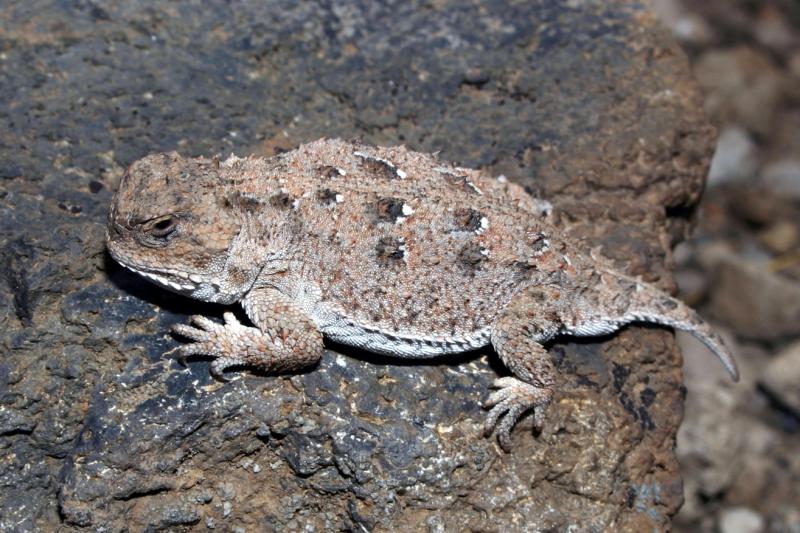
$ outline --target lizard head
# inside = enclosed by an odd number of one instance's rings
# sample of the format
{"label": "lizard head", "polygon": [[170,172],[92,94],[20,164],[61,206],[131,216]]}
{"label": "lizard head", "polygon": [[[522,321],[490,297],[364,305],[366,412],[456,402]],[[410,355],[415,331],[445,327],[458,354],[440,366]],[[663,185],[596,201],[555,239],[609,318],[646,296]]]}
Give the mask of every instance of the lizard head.
{"label": "lizard head", "polygon": [[107,248],[114,259],[127,268],[170,290],[206,301],[232,303],[249,289],[258,273],[258,265],[252,264],[245,268],[230,264],[242,232],[242,217],[224,201],[225,189],[217,160],[184,158],[173,152],[150,155],[134,163],[125,173],[112,202],[107,227]]}

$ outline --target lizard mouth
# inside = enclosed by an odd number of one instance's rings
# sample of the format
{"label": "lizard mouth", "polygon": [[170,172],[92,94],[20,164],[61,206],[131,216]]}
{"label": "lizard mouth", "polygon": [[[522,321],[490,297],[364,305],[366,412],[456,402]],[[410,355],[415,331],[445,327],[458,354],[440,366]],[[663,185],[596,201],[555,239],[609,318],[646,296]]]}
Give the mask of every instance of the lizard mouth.
{"label": "lizard mouth", "polygon": [[[192,291],[196,289],[198,284],[201,280],[198,276],[178,271],[171,271],[167,272],[172,278],[150,271],[140,269],[125,263],[120,263],[126,268],[136,273],[161,285],[180,292],[187,291]],[[180,280],[179,282],[174,280]]]}
{"label": "lizard mouth", "polygon": [[168,269],[164,269],[156,271],[144,266],[132,263],[122,256],[110,246],[107,247],[112,257],[121,265],[127,269],[140,275],[166,288],[179,292],[194,291],[203,281],[202,277],[196,274],[191,274],[183,271]]}

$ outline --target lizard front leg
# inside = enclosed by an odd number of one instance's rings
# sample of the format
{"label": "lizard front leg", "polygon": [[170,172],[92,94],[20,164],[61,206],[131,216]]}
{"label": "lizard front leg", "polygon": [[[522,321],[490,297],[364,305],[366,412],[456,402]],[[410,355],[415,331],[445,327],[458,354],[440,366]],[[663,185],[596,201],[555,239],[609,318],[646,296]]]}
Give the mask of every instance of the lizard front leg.
{"label": "lizard front leg", "polygon": [[485,403],[485,407],[490,408],[485,425],[485,431],[488,436],[495,429],[500,446],[506,451],[511,451],[510,433],[518,418],[528,410],[534,409],[534,424],[537,430],[542,428],[546,410],[552,398],[556,371],[550,355],[538,341],[552,336],[552,324],[541,323],[542,316],[537,313],[534,302],[526,300],[523,293],[514,298],[492,327],[491,340],[493,346],[504,363],[515,376],[495,379],[493,387],[499,389],[491,394]]}
{"label": "lizard front leg", "polygon": [[173,331],[194,341],[179,348],[178,353],[181,358],[196,354],[209,355],[215,358],[211,365],[212,374],[224,380],[224,370],[233,366],[248,365],[270,372],[292,371],[314,364],[319,360],[323,351],[323,338],[312,319],[285,295],[272,288],[258,288],[250,291],[241,302],[248,317],[256,327],[244,326],[229,312],[224,313],[225,325],[219,324],[201,316],[194,316],[191,320],[196,327],[181,324],[173,326]]}

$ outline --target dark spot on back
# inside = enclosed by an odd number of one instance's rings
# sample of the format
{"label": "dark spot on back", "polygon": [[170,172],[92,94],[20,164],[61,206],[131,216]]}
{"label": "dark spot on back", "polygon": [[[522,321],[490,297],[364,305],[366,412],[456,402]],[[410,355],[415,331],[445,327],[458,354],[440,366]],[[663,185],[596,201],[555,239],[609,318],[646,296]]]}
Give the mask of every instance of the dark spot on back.
{"label": "dark spot on back", "polygon": [[532,239],[531,250],[535,253],[540,253],[546,251],[549,247],[549,245],[545,234],[541,232],[536,232],[538,233],[533,234]]}
{"label": "dark spot on back", "polygon": [[325,179],[334,179],[342,175],[336,167],[328,165],[320,166],[317,170],[318,175]]}
{"label": "dark spot on back", "polygon": [[293,200],[291,196],[284,192],[280,192],[270,197],[270,205],[279,208],[283,209],[287,209],[292,206]]}
{"label": "dark spot on back", "polygon": [[336,204],[336,197],[339,192],[329,189],[321,189],[317,191],[317,197],[322,204],[326,205],[331,205]]}
{"label": "dark spot on back", "polygon": [[462,209],[459,209],[454,212],[455,223],[457,230],[466,231],[478,231],[481,227],[481,219],[484,217],[481,213],[471,208],[466,208]]}
{"label": "dark spot on back", "polygon": [[620,290],[619,292],[630,297],[632,295],[636,292],[637,288],[637,283],[633,282],[623,279],[619,280],[619,286]]}
{"label": "dark spot on back", "polygon": [[547,301],[547,295],[544,290],[538,289],[532,289],[527,292],[527,294],[534,302],[541,303]]}
{"label": "dark spot on back", "polygon": [[481,263],[487,259],[485,248],[475,243],[470,243],[463,247],[459,253],[458,257],[461,262],[466,265],[474,268],[478,267]]}
{"label": "dark spot on back", "polygon": [[381,159],[367,156],[359,156],[361,159],[361,166],[369,172],[383,178],[390,179],[400,179],[401,177],[398,172],[398,169],[392,164]]}
{"label": "dark spot on back", "polygon": [[672,299],[670,298],[666,298],[666,297],[662,299],[661,304],[662,307],[669,310],[673,310],[677,308],[678,307],[678,303]]}
{"label": "dark spot on back", "polygon": [[223,205],[247,211],[256,211],[262,204],[261,200],[255,196],[245,194],[238,191],[234,191],[226,196],[223,200]]}
{"label": "dark spot on back", "polygon": [[381,198],[376,202],[375,206],[378,219],[382,221],[389,221],[394,222],[401,216],[404,203],[403,199],[395,198]]}
{"label": "dark spot on back", "polygon": [[402,260],[405,254],[404,242],[400,239],[392,237],[383,237],[378,240],[376,251],[379,260],[390,261],[388,260],[395,261]]}
{"label": "dark spot on back", "polygon": [[479,188],[469,180],[466,175],[460,175],[449,172],[443,172],[443,174],[449,183],[450,183],[457,188],[471,194],[477,195],[481,193]]}

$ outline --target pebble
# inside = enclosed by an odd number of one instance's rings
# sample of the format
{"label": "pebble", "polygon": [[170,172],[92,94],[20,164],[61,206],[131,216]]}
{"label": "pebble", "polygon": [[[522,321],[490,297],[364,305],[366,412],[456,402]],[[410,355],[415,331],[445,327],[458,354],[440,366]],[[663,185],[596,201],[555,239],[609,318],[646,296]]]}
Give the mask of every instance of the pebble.
{"label": "pebble", "polygon": [[722,124],[737,124],[752,132],[767,137],[775,133],[775,122],[785,94],[787,82],[769,55],[751,46],[741,45],[733,48],[708,50],[698,58],[694,71],[699,82],[706,94],[706,110],[713,119]]}
{"label": "pebble", "polygon": [[800,199],[800,160],[792,159],[784,159],[766,165],[762,170],[760,177],[760,181],[768,188],[777,193],[789,196],[795,199]]}
{"label": "pebble", "polygon": [[735,126],[724,129],[718,139],[716,149],[712,159],[709,174],[709,187],[725,183],[752,180],[756,173],[758,165],[757,151],[755,143],[749,133],[743,128]]}
{"label": "pebble", "polygon": [[719,523],[720,533],[762,533],[765,529],[765,522],[762,516],[749,508],[741,507],[736,507],[722,511]]}
{"label": "pebble", "polygon": [[800,242],[800,231],[795,223],[785,220],[776,223],[770,226],[759,234],[759,240],[772,252],[776,254],[784,254],[795,248]]}
{"label": "pebble", "polygon": [[783,405],[792,411],[796,416],[800,416],[800,341],[791,345],[776,356],[770,361],[763,373],[760,381],[767,391]]}
{"label": "pebble", "polygon": [[710,311],[713,316],[745,338],[754,340],[777,341],[787,337],[800,335],[800,283],[769,271],[766,265],[748,262],[730,253],[730,256],[718,260],[712,268],[714,274],[710,295]]}

